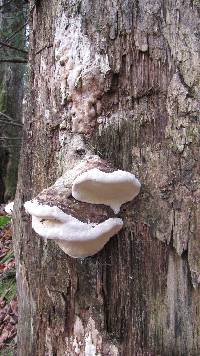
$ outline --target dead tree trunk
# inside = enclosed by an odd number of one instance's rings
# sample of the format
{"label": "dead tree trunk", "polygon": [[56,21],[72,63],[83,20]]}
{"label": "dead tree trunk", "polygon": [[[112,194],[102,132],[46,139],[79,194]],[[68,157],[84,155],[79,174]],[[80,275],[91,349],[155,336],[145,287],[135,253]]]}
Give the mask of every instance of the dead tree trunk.
{"label": "dead tree trunk", "polygon": [[[200,244],[198,234],[198,183],[199,95],[199,5],[198,1],[113,1],[54,1],[40,0],[35,7],[32,14],[30,48],[30,92],[25,124],[24,139],[19,181],[14,214],[14,229],[19,301],[18,356],[69,355],[110,355],[115,356],[152,355],[199,355],[200,345],[199,327],[200,323],[200,303],[198,285],[200,278]],[[62,173],[75,165],[81,158],[90,153],[96,154],[112,163],[115,167],[136,173],[142,184],[141,193],[135,201],[120,211],[125,224],[122,232],[111,240],[99,254],[85,259],[71,259],[52,242],[45,243],[32,231],[30,217],[24,212],[23,203],[54,183]]]}

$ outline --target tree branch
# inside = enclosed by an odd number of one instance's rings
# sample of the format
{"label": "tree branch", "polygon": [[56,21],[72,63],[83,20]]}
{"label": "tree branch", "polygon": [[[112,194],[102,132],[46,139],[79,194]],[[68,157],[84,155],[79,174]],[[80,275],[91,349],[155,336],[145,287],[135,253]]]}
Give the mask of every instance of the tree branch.
{"label": "tree branch", "polygon": [[0,63],[4,63],[2,62],[9,63],[27,63],[28,61],[28,59],[19,58],[15,57],[17,58],[0,58]]}
{"label": "tree branch", "polygon": [[[8,42],[16,36],[28,23],[29,20],[27,20],[23,25],[18,28],[15,32],[10,35],[12,36],[10,36],[4,40],[4,43],[7,43]],[[0,47],[1,48],[4,46],[2,45]]]}
{"label": "tree branch", "polygon": [[0,140],[22,140],[22,138],[20,137],[0,137]]}
{"label": "tree branch", "polygon": [[0,147],[1,148],[19,148],[20,150],[21,146],[13,145],[3,145],[1,146]]}
{"label": "tree branch", "polygon": [[9,2],[3,4],[3,5],[0,6],[0,10],[1,10],[12,2],[12,0],[7,1]]}
{"label": "tree branch", "polygon": [[[6,43],[0,40],[0,43],[1,45],[17,51],[22,52],[27,54],[29,52],[23,49],[20,49],[12,45]],[[2,48],[1,46],[0,48]]]}
{"label": "tree branch", "polygon": [[[25,21],[25,23],[17,29],[17,30],[4,40],[4,43],[7,43],[8,42],[16,36],[28,23],[29,21],[29,17],[31,14],[35,6],[35,3],[31,8],[29,12],[27,21]],[[1,44],[0,48],[4,47],[2,45]]]}
{"label": "tree branch", "polygon": [[12,125],[22,127],[23,127],[23,124],[21,123],[16,122],[8,115],[4,113],[0,112],[0,116],[2,116],[6,118],[8,120],[0,119],[0,122],[7,123],[5,124]]}
{"label": "tree branch", "polygon": [[9,121],[8,121],[1,119],[0,118],[0,122],[4,123],[5,124],[15,126],[22,127],[23,125],[22,124]]}

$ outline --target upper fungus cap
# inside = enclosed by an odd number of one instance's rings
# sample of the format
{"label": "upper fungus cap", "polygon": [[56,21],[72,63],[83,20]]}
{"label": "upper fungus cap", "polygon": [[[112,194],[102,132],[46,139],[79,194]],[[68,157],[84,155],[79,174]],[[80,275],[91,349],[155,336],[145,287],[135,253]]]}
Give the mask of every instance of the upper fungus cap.
{"label": "upper fungus cap", "polygon": [[116,218],[110,218],[101,223],[96,225],[89,223],[85,223],[80,221],[69,214],[65,214],[62,210],[55,206],[41,205],[36,200],[25,202],[24,206],[27,212],[32,215],[32,227],[39,235],[46,239],[54,239],[62,249],[69,255],[73,257],[85,257],[93,255],[99,251],[111,237],[118,233],[121,229],[123,225],[122,219]]}
{"label": "upper fungus cap", "polygon": [[141,185],[137,178],[132,174],[125,171],[119,170],[109,173],[102,172],[98,168],[94,168],[83,173],[77,177],[74,181],[72,188],[72,196],[79,201],[96,204],[102,204],[107,205],[111,207],[115,213],[119,213],[121,205],[135,198],[138,194],[140,190]]}

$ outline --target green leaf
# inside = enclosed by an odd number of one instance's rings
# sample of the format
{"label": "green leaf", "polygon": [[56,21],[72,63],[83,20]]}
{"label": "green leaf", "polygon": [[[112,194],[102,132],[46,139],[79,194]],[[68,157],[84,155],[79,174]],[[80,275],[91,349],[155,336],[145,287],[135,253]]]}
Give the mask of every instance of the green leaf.
{"label": "green leaf", "polygon": [[0,278],[0,296],[3,300],[4,298],[8,301],[6,302],[10,302],[16,295],[16,283],[15,276],[5,279],[1,280]]}
{"label": "green leaf", "polygon": [[2,260],[0,257],[0,263],[4,263],[8,262],[14,258],[14,252],[12,251],[10,252],[9,252],[4,256],[3,256]]}
{"label": "green leaf", "polygon": [[2,228],[8,224],[10,223],[11,219],[10,217],[6,216],[0,216],[0,228]]}

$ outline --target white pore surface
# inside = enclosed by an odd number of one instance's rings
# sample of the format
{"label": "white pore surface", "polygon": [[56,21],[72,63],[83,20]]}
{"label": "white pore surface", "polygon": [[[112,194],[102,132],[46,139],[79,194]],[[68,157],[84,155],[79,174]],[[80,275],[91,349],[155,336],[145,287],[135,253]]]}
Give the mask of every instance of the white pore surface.
{"label": "white pore surface", "polygon": [[72,196],[79,201],[96,204],[102,204],[107,205],[111,207],[115,213],[118,213],[122,204],[126,202],[130,201],[135,198],[138,194],[140,190],[141,185],[134,175],[128,172],[119,170],[115,171],[111,173],[107,173],[103,172],[96,168],[94,168],[85,172],[77,177],[74,181],[72,188]]}
{"label": "white pore surface", "polygon": [[7,214],[12,215],[13,210],[14,202],[11,202],[7,204],[4,209]]}
{"label": "white pore surface", "polygon": [[55,206],[51,207],[47,205],[41,205],[36,200],[25,202],[25,208],[28,213],[32,215],[32,228],[41,236],[46,239],[54,239],[64,251],[64,252],[73,257],[83,257],[90,256],[98,252],[112,236],[114,236],[122,228],[123,224],[122,220],[118,218],[111,218],[97,225],[89,223],[84,223],[75,218],[70,215],[64,213],[62,210]]}

